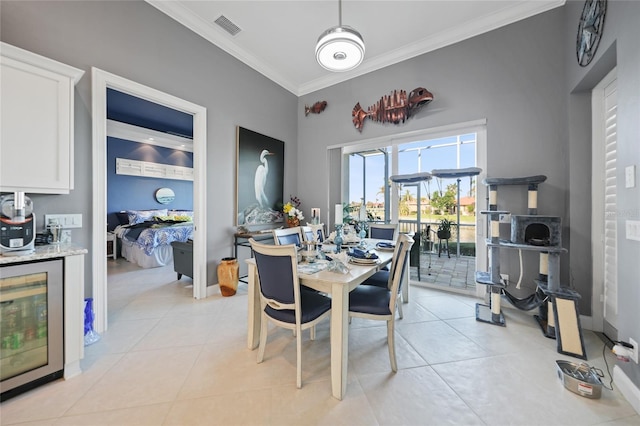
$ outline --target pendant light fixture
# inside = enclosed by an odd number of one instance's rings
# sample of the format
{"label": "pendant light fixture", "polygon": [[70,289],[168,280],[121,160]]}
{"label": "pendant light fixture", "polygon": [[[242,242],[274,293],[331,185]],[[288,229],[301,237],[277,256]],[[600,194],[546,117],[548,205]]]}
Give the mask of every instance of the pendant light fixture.
{"label": "pendant light fixture", "polygon": [[319,38],[315,50],[317,62],[324,68],[330,71],[339,72],[348,71],[357,67],[363,60],[365,52],[365,47],[363,39],[359,32],[348,26],[342,26],[342,10],[341,6],[342,0],[339,0],[339,25],[326,30]]}

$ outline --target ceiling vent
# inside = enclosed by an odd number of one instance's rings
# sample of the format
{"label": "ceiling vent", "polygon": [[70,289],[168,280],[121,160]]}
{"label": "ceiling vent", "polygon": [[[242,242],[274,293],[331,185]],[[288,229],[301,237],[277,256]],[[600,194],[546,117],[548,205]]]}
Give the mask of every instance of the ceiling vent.
{"label": "ceiling vent", "polygon": [[226,31],[231,35],[234,36],[240,32],[241,30],[239,27],[226,17],[224,15],[220,15],[214,22],[219,26]]}

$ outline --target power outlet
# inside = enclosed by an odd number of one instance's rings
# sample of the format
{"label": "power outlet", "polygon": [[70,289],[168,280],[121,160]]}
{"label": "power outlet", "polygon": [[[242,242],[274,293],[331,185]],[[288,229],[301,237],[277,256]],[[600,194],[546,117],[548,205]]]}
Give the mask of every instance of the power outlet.
{"label": "power outlet", "polygon": [[511,219],[511,214],[507,213],[505,214],[500,214],[499,217],[499,222],[502,223],[510,223]]}
{"label": "power outlet", "polygon": [[637,365],[639,363],[638,354],[638,350],[639,350],[637,342],[630,338],[629,341],[629,342],[633,347],[631,358]]}
{"label": "power outlet", "polygon": [[503,282],[504,283],[508,285],[509,281],[509,275],[507,274],[500,274],[501,278]]}
{"label": "power outlet", "polygon": [[60,238],[60,242],[69,244],[72,242],[71,239],[71,235],[72,231],[70,230],[62,230]]}

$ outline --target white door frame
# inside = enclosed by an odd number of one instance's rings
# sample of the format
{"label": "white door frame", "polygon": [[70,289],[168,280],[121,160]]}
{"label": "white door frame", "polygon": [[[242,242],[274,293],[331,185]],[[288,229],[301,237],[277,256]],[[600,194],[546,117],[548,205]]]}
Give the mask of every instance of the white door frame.
{"label": "white door frame", "polygon": [[591,234],[592,268],[592,330],[599,332],[604,331],[604,260],[604,232],[603,228],[604,220],[604,167],[603,163],[604,155],[605,124],[603,118],[605,114],[605,89],[618,77],[615,68],[592,89],[592,209]]}
{"label": "white door frame", "polygon": [[[206,181],[206,108],[99,69],[92,66],[92,150],[93,181],[92,250],[93,281],[92,285],[95,315],[95,328],[97,332],[104,332],[108,329],[106,253],[106,228],[107,220],[106,193],[107,87],[193,115],[194,173],[193,196],[194,218],[193,250],[195,259],[207,259],[206,244]],[[207,261],[194,261],[193,297],[198,299],[207,297]]]}

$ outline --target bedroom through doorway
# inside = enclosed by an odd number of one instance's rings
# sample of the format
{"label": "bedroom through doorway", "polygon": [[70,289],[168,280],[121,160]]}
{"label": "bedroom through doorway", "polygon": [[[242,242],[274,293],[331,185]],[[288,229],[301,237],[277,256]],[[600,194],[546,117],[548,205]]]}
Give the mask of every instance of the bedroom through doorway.
{"label": "bedroom through doorway", "polygon": [[[206,191],[206,109],[168,94],[93,68],[93,106],[94,126],[93,131],[94,223],[107,223],[107,233],[101,227],[94,227],[93,262],[93,291],[96,331],[101,332],[108,328],[109,308],[109,285],[108,262],[117,262],[118,268],[123,262],[132,263],[125,268],[156,269],[160,280],[172,283],[178,281],[173,269],[171,241],[192,240],[194,258],[206,258],[206,203],[203,195]],[[127,232],[136,232],[140,247],[125,243],[126,248],[120,248],[129,260],[120,258],[107,260],[106,243],[108,232],[122,231],[121,223],[127,224]],[[193,298],[206,298],[206,262],[198,262],[193,268],[192,286],[187,286],[187,277],[182,278]],[[152,228],[145,226],[153,220],[161,224]],[[162,241],[161,246],[156,247],[154,240]],[[186,149],[190,139],[192,148]],[[125,240],[118,238],[119,244]]]}

